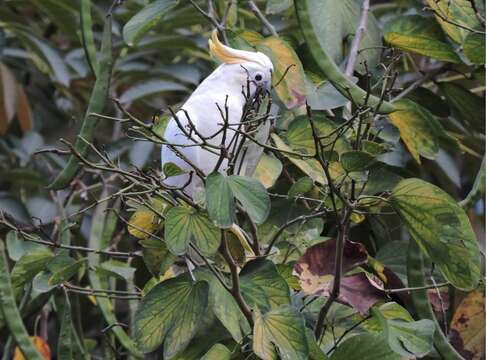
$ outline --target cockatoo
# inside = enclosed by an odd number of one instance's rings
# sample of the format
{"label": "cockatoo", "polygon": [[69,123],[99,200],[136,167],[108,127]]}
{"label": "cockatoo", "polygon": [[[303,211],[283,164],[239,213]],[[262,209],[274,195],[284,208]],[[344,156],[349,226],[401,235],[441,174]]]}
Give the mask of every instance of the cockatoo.
{"label": "cockatoo", "polygon": [[[271,79],[273,68],[271,60],[264,53],[239,50],[223,45],[219,40],[215,29],[212,34],[209,43],[210,54],[221,63],[196,89],[176,114],[177,119],[171,118],[168,123],[164,136],[167,142],[176,146],[163,145],[161,151],[161,159],[162,165],[171,162],[188,173],[164,179],[165,184],[176,187],[183,187],[189,180],[189,173],[194,169],[182,157],[186,158],[206,175],[214,171],[219,158],[220,150],[216,148],[203,148],[195,146],[195,142],[201,142],[199,135],[210,138],[207,143],[219,147],[222,142],[222,133],[217,134],[221,128],[223,121],[220,110],[225,114],[225,105],[228,113],[227,118],[229,124],[240,124],[247,99],[244,94],[248,91],[251,99],[259,88],[268,91],[271,86]],[[253,143],[248,145],[243,165],[238,167],[240,175],[251,175],[262,152],[262,148]],[[200,178],[194,175],[190,183],[185,190],[192,197],[196,191],[202,190],[202,182]],[[266,141],[265,132],[268,136],[269,126],[262,125],[258,135],[253,136]],[[229,146],[236,132],[229,130],[226,135],[225,145]],[[224,173],[228,165],[228,159],[224,159],[217,170]]]}

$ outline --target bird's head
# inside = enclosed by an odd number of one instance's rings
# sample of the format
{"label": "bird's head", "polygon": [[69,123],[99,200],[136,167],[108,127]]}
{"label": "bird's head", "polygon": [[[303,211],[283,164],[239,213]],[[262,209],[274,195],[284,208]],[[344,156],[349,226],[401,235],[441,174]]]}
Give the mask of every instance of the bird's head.
{"label": "bird's head", "polygon": [[254,52],[236,49],[223,45],[219,40],[217,34],[217,30],[214,30],[209,41],[209,46],[212,56],[222,62],[228,76],[232,76],[244,86],[249,82],[251,95],[259,88],[269,91],[271,87],[272,83],[271,79],[273,70],[273,64],[268,56],[260,52]]}

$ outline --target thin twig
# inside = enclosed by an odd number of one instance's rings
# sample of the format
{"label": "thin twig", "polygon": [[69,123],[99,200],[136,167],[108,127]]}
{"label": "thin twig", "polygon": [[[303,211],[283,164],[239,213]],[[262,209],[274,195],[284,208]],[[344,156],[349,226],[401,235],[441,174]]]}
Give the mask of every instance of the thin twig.
{"label": "thin twig", "polygon": [[252,314],[251,310],[246,303],[242,296],[240,288],[240,282],[238,272],[238,268],[229,250],[228,245],[226,234],[223,229],[221,230],[222,238],[221,248],[221,252],[230,269],[231,273],[232,281],[232,286],[230,291],[241,310],[252,328],[254,323]]}
{"label": "thin twig", "polygon": [[252,0],[248,0],[248,4],[253,13],[255,14],[262,23],[272,35],[278,37],[278,33],[276,31],[274,27],[263,14],[258,7]]}

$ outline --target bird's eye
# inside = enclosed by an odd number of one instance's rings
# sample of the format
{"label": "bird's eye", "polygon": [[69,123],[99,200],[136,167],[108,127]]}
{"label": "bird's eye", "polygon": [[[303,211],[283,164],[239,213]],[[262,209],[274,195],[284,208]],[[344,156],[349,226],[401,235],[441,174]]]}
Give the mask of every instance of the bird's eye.
{"label": "bird's eye", "polygon": [[263,78],[264,77],[260,74],[256,74],[255,77],[255,81],[261,81]]}

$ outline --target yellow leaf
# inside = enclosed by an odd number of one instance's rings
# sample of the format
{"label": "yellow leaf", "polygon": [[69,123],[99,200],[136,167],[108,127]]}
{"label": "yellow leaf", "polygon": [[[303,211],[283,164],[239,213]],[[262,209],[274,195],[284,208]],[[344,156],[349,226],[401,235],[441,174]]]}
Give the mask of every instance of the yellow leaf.
{"label": "yellow leaf", "polygon": [[280,38],[276,37],[269,37],[258,43],[257,49],[270,57],[274,66],[273,83],[280,82],[275,89],[277,94],[281,101],[285,104],[287,108],[291,109],[304,104],[306,96],[305,85],[305,76],[303,67],[297,55],[291,46],[286,42]]}
{"label": "yellow leaf", "polygon": [[280,175],[282,171],[282,164],[278,158],[265,154],[263,154],[258,163],[254,173],[253,177],[259,180],[267,189],[273,186]]}
{"label": "yellow leaf", "polygon": [[128,232],[133,236],[139,239],[145,239],[149,237],[156,230],[158,226],[158,216],[151,210],[145,207],[142,207],[135,212],[131,217],[128,224]]}
{"label": "yellow leaf", "polygon": [[[51,352],[50,348],[48,344],[45,340],[38,336],[32,336],[31,339],[34,345],[41,355],[47,360],[51,360]],[[17,348],[16,346],[14,355],[12,360],[26,360],[26,359],[18,346]]]}
{"label": "yellow leaf", "polygon": [[413,158],[420,164],[420,155],[429,159],[433,159],[436,152],[439,150],[438,137],[434,128],[434,124],[435,120],[430,112],[409,100],[403,100],[393,103],[398,110],[389,115],[391,122],[399,129],[401,139],[405,144]]}
{"label": "yellow leaf", "polygon": [[462,301],[458,307],[452,319],[449,335],[450,340],[452,344],[463,357],[470,360],[477,360],[484,359],[485,355],[485,308],[484,287],[480,289],[470,292]]}
{"label": "yellow leaf", "polygon": [[444,61],[454,63],[461,63],[460,59],[451,46],[447,43],[426,37],[406,35],[392,32],[390,32],[385,35],[385,41],[397,48]]}
{"label": "yellow leaf", "polygon": [[433,11],[438,22],[449,37],[457,43],[462,44],[465,38],[471,31],[466,28],[471,28],[480,29],[480,24],[473,9],[469,0],[427,0],[428,4]]}

